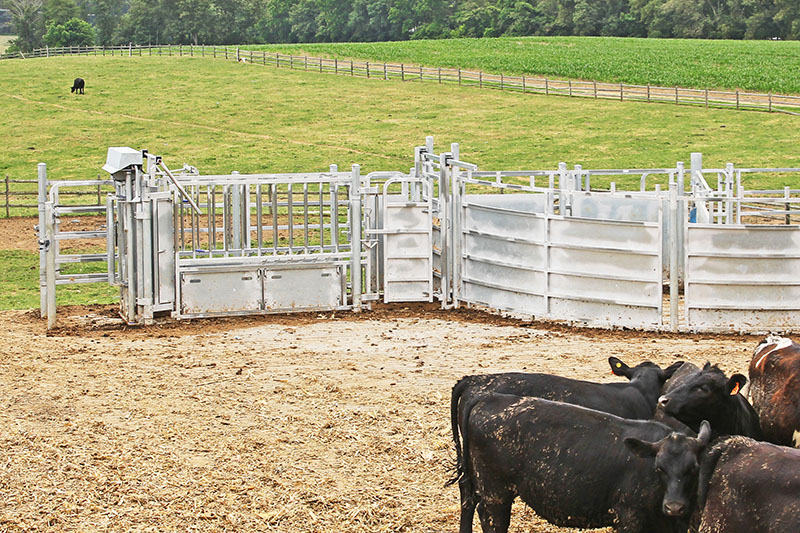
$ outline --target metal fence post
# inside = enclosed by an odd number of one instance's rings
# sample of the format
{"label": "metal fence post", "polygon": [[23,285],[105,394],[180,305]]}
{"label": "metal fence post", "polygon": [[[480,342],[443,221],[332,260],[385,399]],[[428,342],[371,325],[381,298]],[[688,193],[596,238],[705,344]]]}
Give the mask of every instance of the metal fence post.
{"label": "metal fence post", "polygon": [[39,163],[37,167],[38,179],[38,218],[39,222],[38,229],[40,256],[40,315],[43,319],[47,314],[46,303],[46,288],[47,290],[45,271],[46,273],[46,252],[44,247],[44,243],[46,239],[46,229],[45,224],[46,220],[45,205],[47,197],[47,172],[45,163]]}
{"label": "metal fence post", "polygon": [[44,215],[45,221],[45,236],[44,245],[46,257],[46,307],[47,327],[48,331],[56,326],[56,266],[54,232],[54,223],[53,202],[46,202]]}
{"label": "metal fence post", "polygon": [[9,196],[10,192],[9,187],[9,177],[6,173],[5,178],[5,212],[6,218],[9,218],[10,216],[9,204],[10,202]]}
{"label": "metal fence post", "polygon": [[361,308],[362,287],[361,264],[361,228],[362,218],[360,165],[354,164],[352,167],[350,191],[350,222],[351,244],[351,291],[353,311],[358,312]]}
{"label": "metal fence post", "polygon": [[670,246],[669,250],[670,258],[669,266],[670,276],[670,330],[674,332],[678,332],[679,294],[679,242],[680,232],[678,228],[679,223],[678,210],[678,185],[677,181],[671,181],[669,185],[669,204],[668,225],[670,238],[669,240]]}

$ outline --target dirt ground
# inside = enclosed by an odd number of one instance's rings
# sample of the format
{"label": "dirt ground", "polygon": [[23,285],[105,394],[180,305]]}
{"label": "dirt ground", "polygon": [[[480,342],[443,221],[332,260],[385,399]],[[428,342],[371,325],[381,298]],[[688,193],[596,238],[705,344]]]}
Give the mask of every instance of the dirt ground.
{"label": "dirt ground", "polygon": [[[617,380],[609,371],[607,356],[616,355],[632,365],[646,359],[665,365],[678,360],[718,362],[726,372],[744,371],[758,339],[738,336],[687,336],[581,329],[512,320],[472,310],[444,311],[428,304],[384,307],[360,314],[332,313],[164,323],[146,328],[124,327],[111,306],[59,308],[60,329],[47,336],[44,322],[32,311],[2,311],[0,343],[0,531],[124,531],[435,532],[458,530],[458,488],[444,486],[455,461],[449,425],[449,391],[456,380],[466,374],[518,370],[552,373],[598,381]],[[519,503],[514,510],[512,532],[564,532],[539,520]]]}

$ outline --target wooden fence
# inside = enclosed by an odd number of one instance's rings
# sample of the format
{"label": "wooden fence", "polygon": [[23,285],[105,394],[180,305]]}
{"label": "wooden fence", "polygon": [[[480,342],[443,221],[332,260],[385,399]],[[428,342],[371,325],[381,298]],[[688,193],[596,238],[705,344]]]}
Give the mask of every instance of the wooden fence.
{"label": "wooden fence", "polygon": [[400,64],[288,55],[272,52],[248,50],[236,47],[196,45],[130,45],[113,47],[81,47],[39,48],[28,54],[17,53],[2,55],[0,59],[46,57],[65,55],[156,56],[195,56],[222,59],[282,68],[298,69],[369,78],[394,79],[405,81],[448,83],[481,88],[529,93],[627,101],[672,103],[684,105],[778,112],[800,115],[800,96],[753,92],[636,85],[493,74],[459,69]]}
{"label": "wooden fence", "polygon": [[[11,216],[11,209],[30,210],[34,212],[23,214],[35,214],[38,210],[38,195],[37,188],[38,180],[34,179],[11,179],[7,174],[3,181],[2,215],[7,218]],[[84,201],[90,199],[85,197],[92,197],[92,201],[96,199],[96,203],[84,204],[85,205],[104,205],[104,192],[101,191],[101,187],[97,186],[95,191],[93,187],[87,187],[82,190],[65,190],[58,193],[62,197],[84,197]],[[29,187],[22,185],[28,183]]]}

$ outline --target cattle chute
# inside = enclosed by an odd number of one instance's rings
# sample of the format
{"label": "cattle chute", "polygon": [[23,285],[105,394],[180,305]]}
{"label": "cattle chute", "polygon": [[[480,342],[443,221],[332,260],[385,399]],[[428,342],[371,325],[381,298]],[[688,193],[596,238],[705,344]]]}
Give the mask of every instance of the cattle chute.
{"label": "cattle chute", "polygon": [[[180,319],[262,313],[322,310],[360,311],[375,302],[440,301],[443,307],[480,306],[512,314],[598,326],[680,331],[748,331],[783,330],[800,327],[800,262],[799,190],[749,191],[742,178],[752,173],[796,175],[800,168],[703,168],[700,154],[692,154],[690,169],[679,162],[673,167],[638,169],[586,169],[561,163],[556,169],[490,171],[461,160],[458,143],[437,154],[431,137],[414,151],[414,166],[408,171],[362,172],[358,164],[343,172],[333,165],[323,172],[204,175],[190,165],[171,170],[159,156],[128,148],[110,148],[105,168],[109,179],[81,182],[48,182],[44,165],[40,165],[40,219],[42,315],[55,324],[55,285],[77,282],[108,282],[120,286],[120,313],[128,324],[151,323],[161,312]],[[101,185],[108,193],[106,205],[90,208],[106,214],[106,229],[82,235],[63,231],[59,217],[85,209],[59,203],[58,188],[79,184]],[[58,242],[86,237],[106,240],[105,253],[62,254]],[[106,271],[77,276],[62,273],[65,263],[106,261]],[[638,177],[636,190],[617,189],[614,176]],[[602,178],[604,189],[592,185]]]}

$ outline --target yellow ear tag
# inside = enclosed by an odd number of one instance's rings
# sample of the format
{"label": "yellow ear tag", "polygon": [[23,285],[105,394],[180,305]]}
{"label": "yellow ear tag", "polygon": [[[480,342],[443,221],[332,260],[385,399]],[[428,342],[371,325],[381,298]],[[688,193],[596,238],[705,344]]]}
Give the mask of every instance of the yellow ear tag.
{"label": "yellow ear tag", "polygon": [[622,366],[620,362],[617,362],[615,366],[618,368],[622,368],[620,367]]}
{"label": "yellow ear tag", "polygon": [[739,383],[736,383],[734,388],[731,392],[730,395],[736,395],[739,391],[740,387]]}

